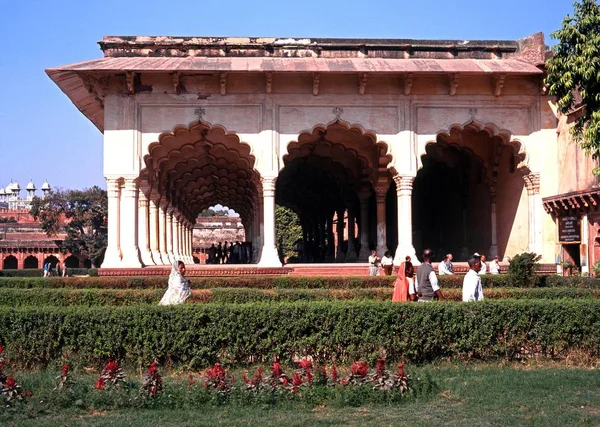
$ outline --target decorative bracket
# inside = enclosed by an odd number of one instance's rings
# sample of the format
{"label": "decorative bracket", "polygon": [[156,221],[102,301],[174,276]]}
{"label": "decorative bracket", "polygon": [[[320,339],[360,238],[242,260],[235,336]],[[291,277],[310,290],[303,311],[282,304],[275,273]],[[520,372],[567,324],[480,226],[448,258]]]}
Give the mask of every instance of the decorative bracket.
{"label": "decorative bracket", "polygon": [[134,95],[135,93],[135,79],[136,73],[132,71],[126,71],[126,82],[127,88],[129,95]]}
{"label": "decorative bracket", "polygon": [[499,97],[501,94],[505,81],[505,74],[499,74],[501,75],[497,75],[493,76],[494,92],[494,96]]}
{"label": "decorative bracket", "polygon": [[367,81],[367,73],[362,73],[360,74],[359,75],[359,89],[358,93],[361,95],[363,95],[365,93]]}
{"label": "decorative bracket", "polygon": [[83,74],[79,74],[88,92],[89,93],[94,96],[95,100],[100,104],[103,109],[104,106],[104,99],[107,93],[108,93],[110,77],[107,76],[103,77],[97,78]]}
{"label": "decorative bracket", "polygon": [[312,73],[313,84],[312,93],[315,97],[316,96],[319,94],[319,73]]}
{"label": "decorative bracket", "polygon": [[337,106],[333,108],[332,112],[335,116],[337,121],[339,122],[343,113],[343,108],[338,106]]}
{"label": "decorative bracket", "polygon": [[453,73],[448,76],[449,82],[449,95],[453,96],[457,93],[456,92],[458,86],[459,78],[459,74],[457,73]]}
{"label": "decorative bracket", "polygon": [[178,95],[185,92],[181,79],[181,74],[179,71],[175,71],[177,72],[172,73],[172,79],[174,90],[174,92]]}
{"label": "decorative bracket", "polygon": [[408,96],[409,95],[410,95],[413,82],[413,73],[409,73],[404,76],[404,95]]}
{"label": "decorative bracket", "polygon": [[199,121],[201,122],[203,121],[203,117],[206,113],[205,109],[201,107],[194,109],[194,115],[196,115],[197,116]]}
{"label": "decorative bracket", "polygon": [[221,95],[226,95],[227,91],[227,73],[220,73],[219,77],[220,79],[220,91]]}
{"label": "decorative bracket", "polygon": [[267,72],[266,75],[266,93],[269,94],[272,92],[272,74],[271,72]]}

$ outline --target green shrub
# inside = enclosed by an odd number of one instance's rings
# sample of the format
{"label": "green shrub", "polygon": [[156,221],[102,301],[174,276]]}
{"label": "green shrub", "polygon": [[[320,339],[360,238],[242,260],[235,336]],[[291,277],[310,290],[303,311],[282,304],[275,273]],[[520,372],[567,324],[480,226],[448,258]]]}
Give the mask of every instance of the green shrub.
{"label": "green shrub", "polygon": [[225,304],[188,305],[177,307],[143,307],[0,308],[0,344],[5,346],[11,362],[24,365],[42,365],[63,358],[93,362],[100,358],[113,357],[130,364],[141,365],[157,358],[161,363],[209,365],[217,361],[231,365],[266,362],[276,357],[289,364],[297,356],[310,355],[319,360],[335,360],[341,363],[356,360],[372,361],[384,354],[389,362],[405,360],[422,361],[443,358],[483,358],[564,357],[572,351],[586,352],[590,357],[600,356],[600,302],[589,300],[567,301],[533,301],[488,301],[480,303],[465,303],[397,304],[365,301],[355,302],[332,302]]}
{"label": "green shrub", "polygon": [[537,267],[537,263],[541,258],[541,256],[534,253],[525,252],[525,253],[515,255],[509,262],[508,274],[514,284],[519,287],[530,287],[534,286],[536,281],[535,276],[535,272]]}

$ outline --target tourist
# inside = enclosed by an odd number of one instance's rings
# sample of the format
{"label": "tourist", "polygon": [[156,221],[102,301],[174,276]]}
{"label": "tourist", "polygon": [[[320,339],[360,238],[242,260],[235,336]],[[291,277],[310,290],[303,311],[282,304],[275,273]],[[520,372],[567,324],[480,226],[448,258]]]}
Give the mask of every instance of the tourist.
{"label": "tourist", "polygon": [[227,264],[229,259],[229,252],[230,246],[228,245],[228,241],[225,241],[224,244],[223,248],[223,252],[221,262],[223,264]]}
{"label": "tourist", "polygon": [[450,253],[449,252],[446,256],[447,260],[446,263],[446,267],[449,273],[450,274],[454,274],[453,266],[452,262],[453,258],[453,255]]}
{"label": "tourist", "polygon": [[63,261],[62,268],[62,277],[67,277],[67,267],[65,263]]}
{"label": "tourist", "polygon": [[48,274],[49,265],[50,265],[49,263],[45,263],[43,266],[43,277],[48,277],[49,273]]}
{"label": "tourist", "polygon": [[393,259],[391,255],[390,251],[386,251],[384,254],[383,258],[381,260],[381,264],[383,269],[386,276],[388,276],[392,275],[393,267]]}
{"label": "tourist", "polygon": [[465,302],[484,300],[482,288],[481,279],[478,273],[481,268],[481,257],[477,257],[475,253],[468,261],[469,271],[465,276],[463,282],[463,292],[462,300]]}
{"label": "tourist", "polygon": [[217,248],[217,254],[216,263],[219,264],[222,262],[223,256],[223,251],[222,244],[223,243],[219,242]]}
{"label": "tourist", "polygon": [[392,299],[393,302],[399,302],[416,301],[416,293],[414,285],[414,267],[410,261],[404,261],[399,267],[397,279],[393,282],[394,289]]}
{"label": "tourist", "polygon": [[208,264],[214,264],[218,263],[216,261],[217,250],[214,244],[214,242],[209,249],[208,252]]}
{"label": "tourist", "polygon": [[438,266],[438,275],[448,275],[452,274],[448,269],[447,265],[448,259],[448,255],[446,255],[441,261]]}
{"label": "tourist", "polygon": [[171,272],[168,281],[168,288],[158,305],[174,305],[183,304],[190,294],[191,293],[189,280],[185,276],[185,270],[186,272],[185,264],[181,261],[177,261],[173,263]]}
{"label": "tourist", "polygon": [[445,300],[439,287],[439,283],[432,265],[431,264],[433,257],[433,252],[429,249],[425,249],[423,253],[423,262],[418,269],[415,286],[419,302],[432,302],[436,296],[438,300]]}
{"label": "tourist", "polygon": [[368,258],[369,266],[369,275],[372,276],[377,276],[379,271],[380,258],[377,257],[377,255],[376,250],[371,250],[371,254]]}
{"label": "tourist", "polygon": [[[484,275],[488,273],[488,270],[486,262],[486,257],[485,255],[481,255],[480,258],[480,269],[478,274],[480,275]],[[476,252],[475,255],[478,255]]]}
{"label": "tourist", "polygon": [[492,274],[498,274],[500,273],[499,256],[495,256],[493,260],[489,264],[489,273]]}

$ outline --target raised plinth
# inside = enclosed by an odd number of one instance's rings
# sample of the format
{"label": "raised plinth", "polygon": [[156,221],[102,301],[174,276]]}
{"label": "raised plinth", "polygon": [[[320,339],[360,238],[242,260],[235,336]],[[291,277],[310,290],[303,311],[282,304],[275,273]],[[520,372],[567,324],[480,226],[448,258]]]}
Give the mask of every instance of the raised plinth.
{"label": "raised plinth", "polygon": [[[252,266],[233,266],[225,265],[221,266],[215,265],[197,265],[193,266],[186,266],[186,276],[191,277],[230,277],[245,276],[268,275],[288,275],[292,269],[285,267],[271,268]],[[136,268],[102,268],[98,270],[98,276],[164,276],[169,274],[171,270],[171,266],[154,266],[156,267]]]}

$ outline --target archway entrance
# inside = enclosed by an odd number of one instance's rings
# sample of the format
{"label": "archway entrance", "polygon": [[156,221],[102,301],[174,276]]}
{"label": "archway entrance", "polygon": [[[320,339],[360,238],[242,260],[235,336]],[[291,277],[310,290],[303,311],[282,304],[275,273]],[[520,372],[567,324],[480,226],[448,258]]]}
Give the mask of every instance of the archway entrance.
{"label": "archway entrance", "polygon": [[10,255],[3,260],[3,269],[17,269],[18,267],[18,263],[17,258],[11,255]]}
{"label": "archway entrance", "polygon": [[67,268],[79,268],[79,260],[76,256],[72,255],[71,255],[65,259],[64,262],[64,263]]}
{"label": "archway entrance", "polygon": [[39,268],[39,264],[38,260],[35,256],[31,255],[24,259],[24,269],[37,269]]}
{"label": "archway entrance", "polygon": [[511,230],[501,225],[514,223],[524,184],[522,175],[516,168],[521,158],[515,148],[506,144],[503,138],[471,125],[464,128],[452,128],[448,134],[438,134],[437,141],[426,146],[426,153],[422,157],[422,166],[414,182],[413,201],[413,242],[417,253],[422,253],[423,249],[432,248],[436,254],[436,259],[441,259],[445,253],[452,253],[456,261],[466,261],[470,255],[476,252],[490,256],[504,255]]}
{"label": "archway entrance", "polygon": [[353,262],[366,259],[369,248],[378,246],[378,236],[385,243],[385,238],[377,227],[376,193],[384,196],[379,198],[385,216],[385,195],[389,187],[390,177],[386,167],[390,161],[385,144],[377,143],[376,135],[365,132],[358,127],[353,127],[341,121],[325,126],[317,126],[312,131],[300,134],[298,140],[288,145],[288,153],[283,156],[284,167],[279,174],[276,185],[276,204],[292,209],[298,216],[303,235],[296,244],[299,262]]}

